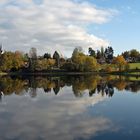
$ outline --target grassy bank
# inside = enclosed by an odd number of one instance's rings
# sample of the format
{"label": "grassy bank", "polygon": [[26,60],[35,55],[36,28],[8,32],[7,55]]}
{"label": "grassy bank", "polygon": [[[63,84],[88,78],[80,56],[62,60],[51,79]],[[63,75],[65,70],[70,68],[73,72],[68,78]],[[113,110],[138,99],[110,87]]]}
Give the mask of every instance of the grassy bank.
{"label": "grassy bank", "polygon": [[140,63],[129,63],[130,70],[131,69],[140,69]]}

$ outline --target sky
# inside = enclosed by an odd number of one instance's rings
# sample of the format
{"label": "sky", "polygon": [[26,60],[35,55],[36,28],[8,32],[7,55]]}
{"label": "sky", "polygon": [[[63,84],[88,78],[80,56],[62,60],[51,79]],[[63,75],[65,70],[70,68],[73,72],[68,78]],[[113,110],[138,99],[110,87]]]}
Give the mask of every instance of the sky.
{"label": "sky", "polygon": [[0,42],[3,46],[3,49],[7,51],[14,51],[19,50],[25,52],[29,52],[30,48],[35,47],[39,55],[41,55],[47,52],[52,54],[56,49],[63,56],[69,57],[75,47],[82,47],[85,53],[87,53],[89,46],[96,50],[103,46],[103,47],[112,46],[116,55],[126,50],[136,49],[140,51],[140,38],[139,40],[140,33],[139,29],[140,23],[140,19],[139,15],[140,11],[139,4],[140,6],[140,0],[118,0],[120,1],[112,0],[0,0]]}

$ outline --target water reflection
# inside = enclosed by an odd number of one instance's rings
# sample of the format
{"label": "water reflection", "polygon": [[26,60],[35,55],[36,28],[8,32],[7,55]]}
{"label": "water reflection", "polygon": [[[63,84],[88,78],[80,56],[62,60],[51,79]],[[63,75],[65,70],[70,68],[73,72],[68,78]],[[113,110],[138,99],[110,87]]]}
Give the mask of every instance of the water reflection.
{"label": "water reflection", "polygon": [[[139,110],[139,102],[138,97],[134,100],[136,104],[129,102],[129,97],[125,96],[125,103],[123,98],[110,98],[118,93],[118,91],[130,91],[130,93],[136,93],[140,90],[140,86],[139,81],[133,81],[130,79],[124,77],[112,76],[107,77],[93,76],[78,76],[72,77],[66,76],[68,77],[0,77],[0,96],[2,100],[0,104],[0,139],[5,140],[46,140],[46,139],[53,140],[68,140],[101,139],[116,139],[114,138],[122,139],[129,138],[131,139],[136,137],[140,139],[139,132],[140,129],[139,124],[140,122],[138,110]],[[130,131],[133,132],[133,135],[129,133]],[[123,112],[121,109],[124,107]],[[119,110],[117,113],[117,107]],[[122,116],[121,113],[124,113]],[[119,104],[115,105],[119,102]]]}
{"label": "water reflection", "polygon": [[43,139],[56,140],[54,139],[60,140],[64,140],[62,139],[69,140],[80,139],[80,138],[84,139],[88,139],[91,135],[96,135],[96,133],[104,131],[115,131],[116,127],[113,124],[109,119],[102,116],[96,117],[97,116],[94,117],[88,114],[86,106],[92,103],[96,104],[104,99],[99,96],[95,96],[95,99],[89,100],[84,98],[80,98],[77,100],[73,100],[73,98],[69,97],[65,94],[64,96],[60,98],[54,99],[50,97],[46,99],[42,99],[37,102],[35,102],[27,101],[24,97],[22,100],[18,99],[18,101],[16,98],[16,102],[12,100],[8,101],[6,108],[7,111],[3,112],[4,116],[0,118],[0,124],[1,126],[0,131],[0,135],[3,140],[7,139],[30,140],[36,140]]}
{"label": "water reflection", "polygon": [[29,92],[30,97],[36,97],[37,95],[36,89],[38,88],[42,88],[46,94],[53,91],[55,95],[58,95],[60,91],[62,88],[67,87],[72,87],[73,94],[77,97],[82,97],[85,92],[84,91],[88,90],[88,93],[90,97],[97,93],[103,95],[101,96],[107,95],[108,97],[112,97],[114,94],[114,89],[116,89],[120,91],[125,90],[130,91],[134,93],[137,93],[140,89],[140,81],[132,81],[125,77],[113,76],[104,77],[96,76],[78,76],[72,77],[69,76],[65,77],[25,77],[19,78],[5,77],[1,77],[0,80],[0,99],[1,99],[3,95],[10,95],[14,93],[14,94],[18,95],[22,95],[27,92]]}

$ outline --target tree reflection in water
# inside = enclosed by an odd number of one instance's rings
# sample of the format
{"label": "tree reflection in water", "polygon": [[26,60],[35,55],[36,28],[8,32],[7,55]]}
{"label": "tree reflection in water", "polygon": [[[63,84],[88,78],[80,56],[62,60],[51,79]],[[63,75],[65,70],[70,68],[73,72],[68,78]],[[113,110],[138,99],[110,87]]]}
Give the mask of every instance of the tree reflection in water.
{"label": "tree reflection in water", "polygon": [[[125,97],[121,95],[116,91],[127,90],[119,93],[128,93],[127,91],[131,91],[130,93],[137,93],[140,89],[140,81],[132,81],[132,79],[116,76],[103,76],[105,77],[89,75],[91,76],[75,76],[47,77],[0,77],[0,99],[2,99],[0,106],[0,139],[6,140],[13,139],[27,140],[50,139],[65,140],[80,139],[107,139],[111,138],[122,139],[126,139],[130,136],[130,139],[135,139],[139,138],[139,129],[140,131],[139,122],[140,122],[139,115],[139,100],[138,96],[134,96],[132,95],[130,100],[130,95]],[[119,96],[114,96],[108,103],[108,97],[112,97],[115,93]],[[132,133],[128,133],[131,131]],[[82,98],[80,97],[85,96]]]}
{"label": "tree reflection in water", "polygon": [[1,99],[3,95],[10,95],[14,93],[14,94],[18,95],[22,95],[28,92],[31,98],[32,97],[36,97],[37,95],[37,88],[42,88],[46,94],[52,91],[53,89],[54,94],[57,95],[58,95],[60,90],[64,87],[67,86],[72,87],[73,94],[77,97],[79,97],[83,96],[85,92],[84,91],[88,90],[89,94],[90,97],[94,95],[95,94],[100,94],[103,96],[105,96],[112,97],[114,93],[114,89],[116,89],[120,91],[122,90],[126,90],[130,91],[134,93],[138,92],[140,89],[140,81],[130,81],[128,77],[112,76],[104,77],[91,75],[89,76],[73,76],[51,77],[13,77],[15,78],[6,76],[0,78],[0,99]]}

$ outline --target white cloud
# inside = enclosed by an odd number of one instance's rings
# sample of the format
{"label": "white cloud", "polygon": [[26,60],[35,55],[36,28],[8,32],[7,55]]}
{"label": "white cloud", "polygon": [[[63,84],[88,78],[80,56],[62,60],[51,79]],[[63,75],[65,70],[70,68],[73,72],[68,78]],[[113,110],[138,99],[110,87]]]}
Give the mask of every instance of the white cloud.
{"label": "white cloud", "polygon": [[[65,54],[71,52],[75,46],[80,46],[85,47],[86,50],[89,46],[98,47],[102,46],[106,46],[110,43],[103,39],[97,37],[92,34],[89,34],[86,30],[87,25],[94,24],[101,24],[107,22],[112,17],[115,12],[112,10],[105,10],[97,8],[96,6],[90,3],[84,1],[80,2],[69,0],[61,0],[61,2],[57,0],[47,0],[41,1],[43,2],[38,5],[31,0],[2,0],[0,3],[0,36],[1,40],[4,45],[4,49],[11,50],[19,50],[28,51],[32,47],[36,47],[39,53],[43,53],[47,51],[53,52],[55,49]],[[7,38],[2,39],[5,35]]]}
{"label": "white cloud", "polygon": [[[69,140],[76,139],[80,137],[82,139],[87,139],[91,137],[97,136],[99,132],[105,132],[103,131],[110,132],[116,131],[119,129],[110,119],[105,117],[101,115],[96,116],[92,115],[88,112],[88,107],[90,106],[96,113],[96,109],[94,110],[94,105],[96,105],[100,102],[106,101],[108,97],[100,95],[101,94],[96,94],[92,97],[85,96],[81,98],[74,98],[71,94],[71,88],[68,87],[61,90],[58,96],[54,96],[51,91],[51,93],[46,95],[40,94],[45,92],[41,90],[37,91],[39,97],[38,97],[36,101],[30,100],[28,96],[21,97],[13,96],[12,101],[11,98],[7,100],[7,104],[3,113],[9,112],[9,114],[14,114],[10,116],[8,121],[4,118],[0,119],[1,128],[6,128],[6,131],[0,134],[1,138],[6,139],[11,138],[15,139],[16,138],[22,137],[22,139],[30,140],[34,140],[40,136],[44,139],[52,140],[57,138],[57,140],[64,140],[62,139]],[[4,110],[1,105],[0,107],[0,112]]]}

